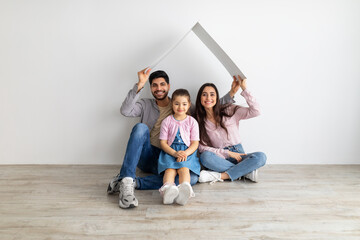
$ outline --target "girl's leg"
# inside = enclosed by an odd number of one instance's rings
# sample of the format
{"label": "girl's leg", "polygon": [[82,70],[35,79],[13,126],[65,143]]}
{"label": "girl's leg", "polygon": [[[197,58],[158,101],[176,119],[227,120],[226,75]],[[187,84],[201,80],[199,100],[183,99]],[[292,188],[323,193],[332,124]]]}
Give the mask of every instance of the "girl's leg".
{"label": "girl's leg", "polygon": [[[163,176],[161,175],[148,175],[150,176],[142,177],[136,177],[136,189],[139,190],[153,190],[161,188],[163,184]],[[190,183],[191,185],[195,185],[198,181],[198,175],[192,172],[190,172]],[[175,184],[178,185],[179,183],[179,178],[178,174],[175,178]]]}
{"label": "girl's leg", "polygon": [[177,170],[177,171],[179,175],[179,183],[180,183],[178,187],[179,191],[179,193],[176,199],[175,200],[177,204],[184,205],[186,204],[190,197],[195,196],[193,192],[193,190],[190,184],[190,170],[187,168],[184,167]]}
{"label": "girl's leg", "polygon": [[169,183],[171,183],[169,184],[174,183],[176,175],[177,175],[177,173],[176,169],[166,169],[164,175],[163,180],[163,184]]}
{"label": "girl's leg", "polygon": [[176,169],[166,169],[164,174],[163,181],[164,184],[163,185],[159,190],[159,191],[163,198],[163,204],[172,204],[179,193],[179,191],[174,182],[175,181],[175,177],[177,173]]}
{"label": "girl's leg", "polygon": [[182,182],[186,182],[190,183],[190,170],[188,168],[182,167],[184,168],[177,169],[177,172],[179,176],[179,184],[184,183]]}

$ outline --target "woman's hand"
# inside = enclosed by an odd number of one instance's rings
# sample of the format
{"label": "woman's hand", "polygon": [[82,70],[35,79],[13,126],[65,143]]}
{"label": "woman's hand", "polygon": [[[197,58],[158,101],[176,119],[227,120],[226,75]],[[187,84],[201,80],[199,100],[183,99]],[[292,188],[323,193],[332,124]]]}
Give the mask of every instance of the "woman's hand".
{"label": "woman's hand", "polygon": [[237,162],[240,162],[242,159],[241,155],[242,156],[246,155],[247,154],[234,152],[229,151],[228,153],[229,157],[233,158],[237,160]]}
{"label": "woman's hand", "polygon": [[242,79],[239,74],[238,77],[238,81],[240,82],[240,86],[244,92],[245,89],[246,91],[247,85],[247,79],[246,78]]}
{"label": "woman's hand", "polygon": [[240,86],[240,81],[237,81],[237,80],[235,76],[233,76],[233,80],[234,79],[232,83],[230,93],[229,93],[231,97],[234,97],[238,90],[239,90]]}
{"label": "woman's hand", "polygon": [[185,152],[186,151],[178,151],[174,154],[174,158],[175,157],[177,162],[182,162],[187,160],[187,156]]}
{"label": "woman's hand", "polygon": [[236,76],[233,76],[233,81],[231,87],[230,93],[229,93],[231,97],[234,97],[235,93],[236,94],[240,87],[244,91],[247,87],[246,78],[244,79],[241,78],[239,74],[236,78]]}

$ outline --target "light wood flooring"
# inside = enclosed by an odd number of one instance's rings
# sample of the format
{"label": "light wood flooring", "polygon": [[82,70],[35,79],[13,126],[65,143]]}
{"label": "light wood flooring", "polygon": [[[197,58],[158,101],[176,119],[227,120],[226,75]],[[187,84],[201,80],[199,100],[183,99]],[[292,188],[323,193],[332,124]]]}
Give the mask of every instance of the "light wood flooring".
{"label": "light wood flooring", "polygon": [[118,195],[106,195],[107,182],[119,171],[119,166],[99,165],[16,165],[8,166],[0,165],[0,240],[23,239],[110,239],[257,239],[315,239],[338,240],[347,239],[360,240],[360,165],[267,165],[260,170],[260,183],[253,183],[249,181],[219,182],[213,185],[205,183],[194,186],[196,197],[190,200],[186,206],[162,205],[158,190],[134,191],[140,203],[137,208],[125,210],[118,208]]}

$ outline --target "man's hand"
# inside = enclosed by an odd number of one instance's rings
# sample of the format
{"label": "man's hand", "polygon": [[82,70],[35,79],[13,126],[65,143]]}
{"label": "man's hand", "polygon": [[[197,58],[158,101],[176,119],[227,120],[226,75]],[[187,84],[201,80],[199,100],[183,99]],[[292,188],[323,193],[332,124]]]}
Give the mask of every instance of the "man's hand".
{"label": "man's hand", "polygon": [[233,158],[237,160],[237,162],[240,162],[242,159],[241,155],[242,156],[246,155],[247,154],[234,152],[229,151],[229,157]]}
{"label": "man's hand", "polygon": [[150,68],[146,68],[138,72],[138,78],[139,80],[137,84],[138,88],[137,92],[138,92],[143,88],[149,77],[151,69]]}

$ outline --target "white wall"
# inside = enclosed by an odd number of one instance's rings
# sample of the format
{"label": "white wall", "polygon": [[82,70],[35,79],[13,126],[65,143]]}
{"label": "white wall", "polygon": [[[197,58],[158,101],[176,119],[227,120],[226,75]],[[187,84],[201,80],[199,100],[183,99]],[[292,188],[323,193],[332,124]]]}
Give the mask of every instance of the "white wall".
{"label": "white wall", "polygon": [[[119,108],[126,94],[137,80],[137,71],[149,65],[170,47],[198,20],[231,57],[248,78],[249,88],[257,98],[262,107],[262,116],[240,123],[244,147],[248,152],[261,150],[267,153],[268,163],[341,164],[360,163],[360,1],[353,0],[321,1],[312,0],[280,1],[208,1],[171,1],[67,0],[63,1],[35,0],[0,0],[0,164],[121,164],[131,127],[139,120],[125,118],[119,112]],[[189,88],[194,100],[198,88],[205,82],[214,82],[223,95],[230,88],[231,78],[223,67],[193,33],[157,67],[170,74],[172,90],[180,87]],[[237,95],[236,100],[242,104],[242,97]]]}

